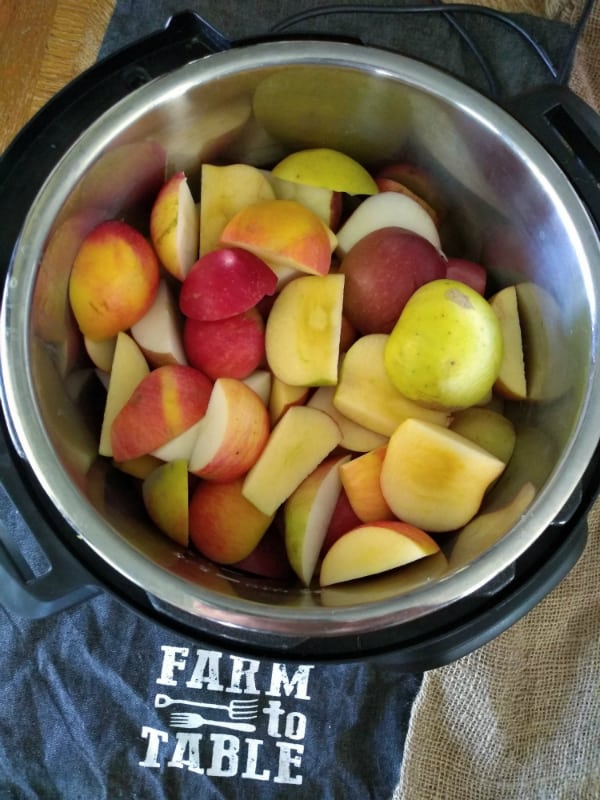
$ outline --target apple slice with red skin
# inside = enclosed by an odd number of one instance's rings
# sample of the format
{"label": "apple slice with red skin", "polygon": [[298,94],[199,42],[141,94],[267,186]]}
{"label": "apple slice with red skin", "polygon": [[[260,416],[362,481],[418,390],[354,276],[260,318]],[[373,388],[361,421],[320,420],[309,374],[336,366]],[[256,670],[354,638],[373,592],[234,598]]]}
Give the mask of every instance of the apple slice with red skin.
{"label": "apple slice with red skin", "polygon": [[322,546],[321,555],[324,556],[331,546],[343,535],[352,529],[360,526],[363,522],[356,514],[342,485]]}
{"label": "apple slice with red skin", "polygon": [[197,486],[192,495],[189,506],[189,517],[190,539],[194,546],[206,557],[220,564],[234,564],[250,556],[270,526],[273,516],[264,514],[245,498],[242,493],[242,479],[237,479],[222,483],[203,481]]}
{"label": "apple slice with red skin", "polygon": [[294,574],[288,561],[284,539],[276,525],[272,524],[251,553],[240,561],[232,565],[237,569],[254,575],[272,579],[283,580],[291,578]]}
{"label": "apple slice with red skin", "polygon": [[184,322],[183,340],[185,353],[190,364],[203,372],[213,380],[222,377],[245,379],[262,364],[265,354],[265,324],[262,317],[255,307],[242,313],[229,318],[212,321],[202,321],[189,318]]}
{"label": "apple slice with red skin", "polygon": [[125,461],[154,451],[186,430],[204,416],[212,390],[213,384],[204,374],[190,366],[180,365],[166,365],[157,368],[143,378],[129,399],[116,416],[112,424],[111,434],[112,454],[116,461]]}
{"label": "apple slice with red skin", "polygon": [[277,276],[264,261],[248,251],[240,248],[230,247],[215,250],[205,254],[196,262],[183,282],[179,298],[180,309],[188,317],[203,321],[221,320],[235,316],[251,309],[266,296],[274,295],[277,284]]}
{"label": "apple slice with red skin", "polygon": [[484,297],[487,283],[487,272],[483,266],[475,262],[466,259],[451,257],[446,261],[446,278],[464,283],[472,288]]}
{"label": "apple slice with red skin", "polygon": [[327,586],[381,573],[418,560],[438,552],[440,548],[433,538],[424,531],[407,523],[393,520],[367,523],[347,532],[335,542],[324,557],[320,571],[320,586]]}

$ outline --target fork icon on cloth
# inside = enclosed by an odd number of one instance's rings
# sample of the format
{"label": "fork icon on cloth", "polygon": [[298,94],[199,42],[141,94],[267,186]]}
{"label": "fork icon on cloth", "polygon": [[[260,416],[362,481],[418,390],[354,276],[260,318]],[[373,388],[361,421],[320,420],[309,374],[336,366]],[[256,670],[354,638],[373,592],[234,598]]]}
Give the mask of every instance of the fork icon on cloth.
{"label": "fork icon on cloth", "polygon": [[182,712],[175,712],[170,715],[170,726],[173,727],[193,729],[208,725],[235,730],[242,732],[254,732],[256,728],[255,724],[240,722],[235,722],[219,721],[205,718],[200,713]]}
{"label": "fork icon on cloth", "polygon": [[162,708],[175,704],[179,704],[203,708],[225,710],[231,720],[254,719],[258,713],[258,699],[238,700],[233,700],[226,704],[216,704],[205,702],[170,698],[170,697],[164,694],[157,694],[155,697],[155,708]]}

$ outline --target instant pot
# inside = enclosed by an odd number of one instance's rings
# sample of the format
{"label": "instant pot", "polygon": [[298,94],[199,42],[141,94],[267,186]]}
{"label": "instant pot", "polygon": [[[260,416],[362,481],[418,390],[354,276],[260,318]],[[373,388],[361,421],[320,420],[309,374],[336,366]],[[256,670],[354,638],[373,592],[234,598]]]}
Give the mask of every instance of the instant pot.
{"label": "instant pot", "polygon": [[[198,641],[274,659],[340,661],[381,658],[406,670],[428,669],[453,661],[495,637],[535,606],[570,570],[586,546],[588,513],[599,486],[600,380],[597,361],[600,269],[598,166],[599,121],[595,113],[568,90],[552,86],[500,106],[446,73],[415,60],[355,42],[293,38],[232,44],[200,17],[182,13],[159,32],[106,59],[77,78],[41,110],[7,149],[0,163],[0,192],[3,210],[0,249],[4,286],[2,310],[2,386],[0,603],[19,613],[38,617],[59,612],[107,590],[139,612]],[[467,559],[442,561],[437,571],[409,568],[328,591],[256,577],[211,563],[169,541],[149,524],[134,486],[106,460],[97,456],[97,432],[104,400],[67,306],[67,281],[72,260],[85,234],[103,219],[118,217],[142,226],[166,172],[183,169],[197,188],[201,163],[242,161],[267,167],[292,149],[317,146],[339,148],[369,167],[401,158],[426,167],[444,191],[450,210],[444,234],[446,252],[483,262],[495,287],[522,281],[536,284],[551,301],[538,321],[548,346],[539,358],[540,393],[534,402],[514,403],[511,411],[518,433],[517,448],[508,470],[485,499],[488,511],[506,503],[526,480],[536,484],[535,499],[500,541]],[[451,556],[453,536],[442,548]]]}

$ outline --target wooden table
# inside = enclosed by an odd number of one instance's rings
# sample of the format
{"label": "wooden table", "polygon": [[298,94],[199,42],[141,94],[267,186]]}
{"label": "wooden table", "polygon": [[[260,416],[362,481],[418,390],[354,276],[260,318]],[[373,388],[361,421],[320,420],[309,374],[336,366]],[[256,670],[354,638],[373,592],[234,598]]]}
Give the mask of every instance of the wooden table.
{"label": "wooden table", "polygon": [[[117,0],[0,0],[0,153],[35,112],[61,88],[95,61],[105,31]],[[600,3],[596,3],[580,44],[571,86],[600,112],[600,70],[598,66],[597,44],[600,33]],[[481,4],[506,11],[519,11],[541,14],[570,23],[577,19],[584,0],[566,3],[555,0],[473,0]]]}

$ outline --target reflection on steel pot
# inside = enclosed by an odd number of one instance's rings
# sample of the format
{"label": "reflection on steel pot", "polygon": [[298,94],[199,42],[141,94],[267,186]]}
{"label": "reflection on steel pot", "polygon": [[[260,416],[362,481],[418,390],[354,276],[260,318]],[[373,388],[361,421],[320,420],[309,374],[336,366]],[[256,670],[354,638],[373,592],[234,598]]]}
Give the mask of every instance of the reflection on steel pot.
{"label": "reflection on steel pot", "polygon": [[[595,493],[596,448],[600,429],[600,387],[597,365],[600,246],[594,225],[564,172],[533,137],[505,111],[443,73],[403,57],[356,45],[326,42],[274,42],[243,47],[194,61],[130,93],[86,128],[49,175],[25,219],[6,281],[2,314],[2,397],[13,457],[25,470],[23,479],[40,504],[53,511],[57,537],[100,582],[157,619],[204,639],[215,638],[247,650],[289,657],[357,658],[386,653],[402,666],[435,666],[485,642],[524,613],[560,579],[585,542],[585,514]],[[186,169],[191,187],[199,187],[200,163],[208,160],[268,166],[293,149],[314,146],[338,147],[370,167],[401,157],[429,170],[445,194],[449,211],[441,231],[448,250],[485,263],[495,287],[526,282],[528,322],[533,332],[530,370],[539,389],[535,403],[514,403],[512,414],[518,432],[516,452],[508,469],[485,501],[486,514],[510,502],[526,484],[535,490],[491,523],[490,546],[462,546],[463,557],[450,557],[453,539],[427,570],[422,564],[358,584],[321,590],[247,575],[214,565],[174,544],[153,529],[124,477],[95,451],[103,406],[86,380],[88,363],[66,302],[69,267],[82,237],[98,222],[115,217],[141,225],[166,172]]]}

